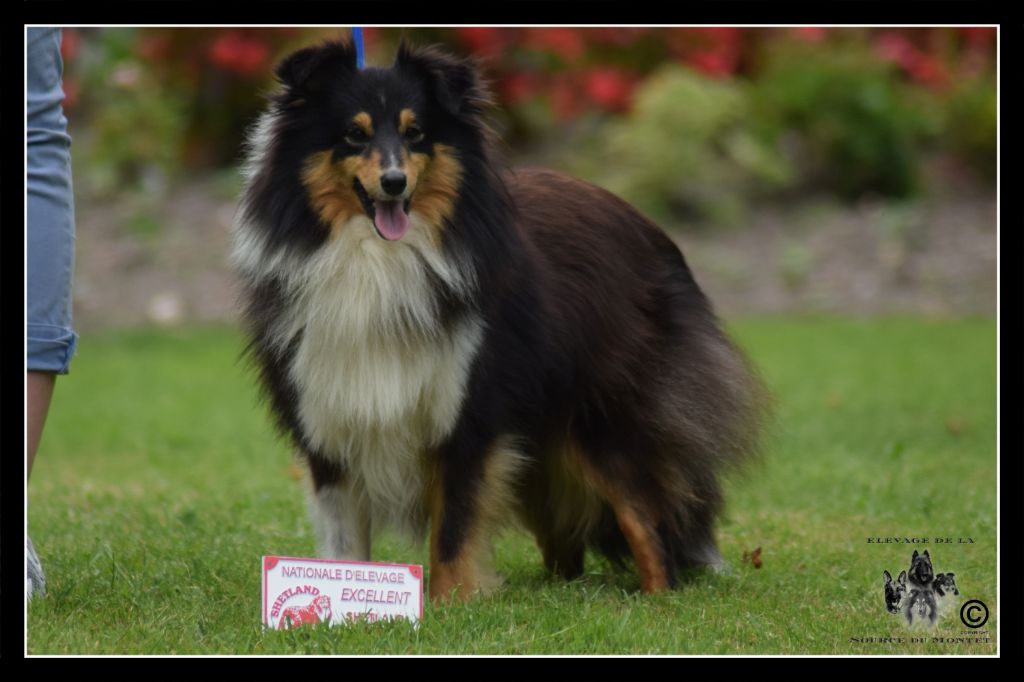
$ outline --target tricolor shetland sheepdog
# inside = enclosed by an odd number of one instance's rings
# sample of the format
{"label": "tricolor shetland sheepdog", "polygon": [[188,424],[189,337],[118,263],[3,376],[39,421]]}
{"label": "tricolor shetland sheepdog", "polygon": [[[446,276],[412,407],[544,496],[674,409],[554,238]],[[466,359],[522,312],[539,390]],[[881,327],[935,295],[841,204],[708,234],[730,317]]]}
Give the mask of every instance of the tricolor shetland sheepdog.
{"label": "tricolor shetland sheepdog", "polygon": [[429,594],[437,602],[495,585],[486,560],[497,527],[517,517],[535,537],[547,568],[568,579],[582,574],[585,548],[591,547],[619,562],[632,555],[645,592],[674,587],[679,568],[720,564],[713,524],[722,506],[721,473],[756,449],[762,416],[762,389],[743,356],[727,338],[676,246],[659,228],[622,200],[597,187],[549,170],[503,170],[484,119],[490,101],[475,64],[435,49],[400,47],[392,67],[359,69],[349,44],[330,42],[293,53],[276,68],[281,87],[250,134],[244,192],[234,232],[233,260],[242,285],[244,326],[272,411],[310,468],[310,508],[322,554],[335,559],[370,560],[372,533],[391,524],[430,541]]}

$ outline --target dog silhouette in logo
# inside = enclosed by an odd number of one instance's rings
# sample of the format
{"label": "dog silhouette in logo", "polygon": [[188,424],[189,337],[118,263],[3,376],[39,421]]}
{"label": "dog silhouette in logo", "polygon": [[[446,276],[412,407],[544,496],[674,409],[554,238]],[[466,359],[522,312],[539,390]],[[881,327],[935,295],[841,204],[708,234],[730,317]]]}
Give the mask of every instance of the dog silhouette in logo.
{"label": "dog silhouette in logo", "polygon": [[955,575],[952,571],[948,573],[941,573],[937,574],[933,583],[933,590],[938,597],[945,597],[951,595],[958,595],[960,594],[955,582]]}
{"label": "dog silhouette in logo", "polygon": [[307,605],[302,607],[292,606],[285,609],[279,622],[279,629],[292,628],[307,624],[313,624],[330,620],[331,614],[330,598],[326,595],[318,595]]}
{"label": "dog silhouette in logo", "polygon": [[915,615],[928,618],[930,624],[934,625],[938,616],[933,585],[935,576],[928,550],[921,554],[914,550],[908,575],[910,591],[910,595],[904,610],[908,624],[912,624]]}
{"label": "dog silhouette in logo", "polygon": [[885,581],[884,586],[886,607],[889,612],[895,614],[899,612],[902,606],[902,602],[906,595],[906,585],[907,575],[906,571],[902,571],[895,582],[893,581],[890,573],[886,570],[883,572]]}

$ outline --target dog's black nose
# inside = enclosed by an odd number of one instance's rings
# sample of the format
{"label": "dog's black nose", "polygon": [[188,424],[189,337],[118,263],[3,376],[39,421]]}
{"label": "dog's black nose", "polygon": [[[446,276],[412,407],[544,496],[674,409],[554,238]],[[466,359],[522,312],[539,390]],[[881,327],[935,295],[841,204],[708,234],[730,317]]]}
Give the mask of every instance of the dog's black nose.
{"label": "dog's black nose", "polygon": [[406,175],[400,171],[386,171],[381,178],[381,187],[388,195],[399,195],[405,190],[406,184]]}

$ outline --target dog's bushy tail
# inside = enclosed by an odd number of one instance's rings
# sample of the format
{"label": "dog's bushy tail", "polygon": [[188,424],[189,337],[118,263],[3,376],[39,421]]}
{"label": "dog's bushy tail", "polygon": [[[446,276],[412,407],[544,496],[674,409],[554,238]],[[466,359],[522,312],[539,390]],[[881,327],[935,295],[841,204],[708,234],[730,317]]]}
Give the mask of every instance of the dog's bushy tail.
{"label": "dog's bushy tail", "polygon": [[718,551],[714,536],[714,523],[724,508],[723,477],[729,473],[737,471],[761,454],[765,429],[771,411],[769,394],[764,383],[745,355],[728,337],[713,318],[706,325],[693,330],[679,362],[666,376],[662,391],[665,413],[658,421],[659,462],[667,494],[658,529],[670,574],[702,565],[721,567],[724,563]]}
{"label": "dog's bushy tail", "polygon": [[[639,472],[626,484],[633,507],[643,510],[656,533],[670,584],[675,585],[677,572],[701,566],[724,566],[714,538],[715,521],[724,507],[723,478],[759,456],[772,409],[769,391],[745,355],[723,330],[703,295],[685,269],[680,275],[675,301],[676,323],[672,330],[673,352],[666,354],[668,362],[654,373],[642,404],[633,414],[644,424],[646,446],[633,454],[643,464],[633,470]],[[590,545],[617,563],[631,551],[613,515],[608,513],[599,525]]]}

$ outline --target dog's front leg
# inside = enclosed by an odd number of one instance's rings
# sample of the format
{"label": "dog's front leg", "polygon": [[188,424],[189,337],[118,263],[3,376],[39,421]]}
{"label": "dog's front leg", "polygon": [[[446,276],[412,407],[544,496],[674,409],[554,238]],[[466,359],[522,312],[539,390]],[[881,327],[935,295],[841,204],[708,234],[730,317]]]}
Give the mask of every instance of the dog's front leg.
{"label": "dog's front leg", "polygon": [[317,536],[319,555],[325,558],[340,560],[369,561],[371,554],[371,519],[365,495],[353,486],[351,477],[337,464],[314,455],[306,458],[310,466],[312,489],[309,498],[310,513]]}
{"label": "dog's front leg", "polygon": [[448,443],[439,453],[429,491],[429,501],[431,521],[429,595],[434,603],[447,602],[457,597],[465,602],[477,591],[487,591],[497,586],[501,581],[491,567],[492,539],[502,519],[510,513],[512,487],[523,458],[508,439],[463,438]]}

